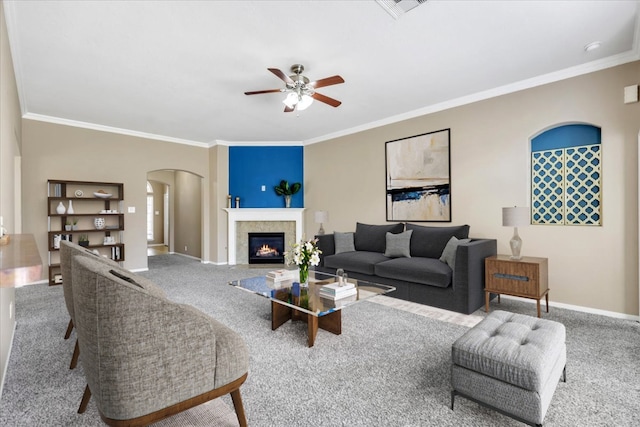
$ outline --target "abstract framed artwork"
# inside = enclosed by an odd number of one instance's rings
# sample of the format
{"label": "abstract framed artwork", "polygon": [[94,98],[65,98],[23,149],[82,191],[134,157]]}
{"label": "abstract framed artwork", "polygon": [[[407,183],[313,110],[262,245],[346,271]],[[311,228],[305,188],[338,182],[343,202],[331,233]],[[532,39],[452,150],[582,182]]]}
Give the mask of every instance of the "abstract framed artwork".
{"label": "abstract framed artwork", "polygon": [[386,173],[386,211],[387,221],[451,222],[450,171],[450,128],[386,142],[385,151]]}

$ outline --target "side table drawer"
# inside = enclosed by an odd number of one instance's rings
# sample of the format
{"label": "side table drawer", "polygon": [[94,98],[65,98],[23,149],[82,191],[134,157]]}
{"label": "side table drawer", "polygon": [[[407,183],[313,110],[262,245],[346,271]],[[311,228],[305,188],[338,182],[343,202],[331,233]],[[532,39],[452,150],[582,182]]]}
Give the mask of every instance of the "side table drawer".
{"label": "side table drawer", "polygon": [[514,262],[497,262],[488,259],[486,267],[486,288],[491,291],[520,294],[521,295],[537,297],[539,292],[539,270],[538,265]]}

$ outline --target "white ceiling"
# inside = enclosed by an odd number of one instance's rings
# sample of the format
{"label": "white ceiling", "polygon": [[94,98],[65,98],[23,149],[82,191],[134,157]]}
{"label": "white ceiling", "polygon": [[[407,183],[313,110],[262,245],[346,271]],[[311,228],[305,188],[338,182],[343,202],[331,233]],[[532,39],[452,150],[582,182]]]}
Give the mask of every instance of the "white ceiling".
{"label": "white ceiling", "polygon": [[[460,1],[430,0],[395,20],[375,0],[307,1],[3,1],[20,98],[25,117],[141,135],[156,135],[161,139],[206,146],[218,142],[312,142],[484,98],[640,59],[640,1]],[[283,113],[282,93],[245,96],[244,91],[281,88],[285,84],[266,69],[279,68],[288,74],[293,63],[302,63],[311,81],[338,74],[347,82],[317,91],[343,102],[337,109],[317,101],[302,113]],[[601,40],[602,48],[585,53],[584,45]]]}

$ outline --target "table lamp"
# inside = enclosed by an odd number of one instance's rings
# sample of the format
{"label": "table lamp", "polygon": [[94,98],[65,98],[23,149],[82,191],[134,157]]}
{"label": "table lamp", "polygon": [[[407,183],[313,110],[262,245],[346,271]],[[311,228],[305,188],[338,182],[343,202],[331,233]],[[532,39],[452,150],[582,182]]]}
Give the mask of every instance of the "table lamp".
{"label": "table lamp", "polygon": [[325,231],[323,227],[323,223],[328,221],[328,212],[326,211],[316,211],[314,215],[315,217],[315,223],[319,223],[320,227],[317,234],[320,235],[324,235]]}
{"label": "table lamp", "polygon": [[520,253],[522,245],[522,241],[518,234],[518,227],[529,225],[529,207],[506,207],[502,209],[502,222],[504,226],[514,227],[514,235],[510,241],[510,245],[512,253],[511,259],[517,260],[521,259]]}

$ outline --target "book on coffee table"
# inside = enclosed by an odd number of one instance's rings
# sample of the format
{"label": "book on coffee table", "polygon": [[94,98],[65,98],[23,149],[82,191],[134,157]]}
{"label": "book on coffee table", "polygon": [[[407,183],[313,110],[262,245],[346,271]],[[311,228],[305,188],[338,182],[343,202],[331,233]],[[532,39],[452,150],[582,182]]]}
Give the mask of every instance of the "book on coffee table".
{"label": "book on coffee table", "polygon": [[274,270],[267,273],[267,278],[276,281],[292,280],[298,277],[298,270],[292,270],[280,269],[278,270]]}
{"label": "book on coffee table", "polygon": [[324,298],[336,300],[339,299],[355,295],[357,294],[357,290],[354,283],[346,283],[342,285],[338,283],[332,283],[327,285],[322,286],[319,291],[319,295]]}

